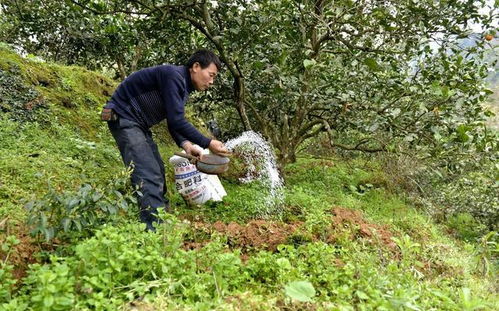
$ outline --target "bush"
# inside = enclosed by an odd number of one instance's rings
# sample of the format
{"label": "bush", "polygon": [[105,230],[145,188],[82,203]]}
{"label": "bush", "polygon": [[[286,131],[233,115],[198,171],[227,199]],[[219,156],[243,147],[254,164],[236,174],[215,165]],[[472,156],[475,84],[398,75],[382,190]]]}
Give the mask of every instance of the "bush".
{"label": "bush", "polygon": [[[445,213],[450,216],[466,214],[471,215],[479,222],[487,226],[489,230],[499,230],[499,202],[497,199],[499,196],[499,185],[492,174],[481,172],[473,172],[465,175],[449,183],[445,183],[436,188],[441,191],[441,196],[434,198],[435,202],[447,207]],[[470,222],[471,228],[475,228],[477,233],[483,232],[483,226],[474,226]]]}
{"label": "bush", "polygon": [[467,213],[457,213],[449,217],[447,221],[447,226],[453,230],[460,238],[467,241],[474,242],[481,236],[485,234],[486,230],[486,226],[478,222],[471,214]]}
{"label": "bush", "polygon": [[[468,233],[461,232],[467,237],[484,235],[486,231],[498,230],[499,218],[499,204],[497,200],[499,196],[499,185],[496,181],[499,172],[499,168],[496,164],[497,160],[492,149],[486,152],[476,153],[470,151],[453,159],[449,158],[440,159],[434,158],[423,161],[403,155],[380,155],[382,167],[388,177],[387,187],[392,190],[409,196],[412,201],[421,206],[437,220],[444,222],[450,221],[451,228],[456,229],[460,226],[463,230],[464,223],[458,224],[460,222],[468,222]],[[471,216],[474,220],[462,218]]]}
{"label": "bush", "polygon": [[129,183],[130,170],[123,172],[102,189],[89,184],[85,184],[80,187],[76,193],[72,192],[65,192],[59,193],[49,185],[49,191],[42,199],[29,202],[26,206],[29,213],[28,218],[28,223],[32,228],[32,234],[42,234],[48,242],[62,232],[66,233],[71,231],[86,232],[112,219],[119,211],[128,212],[130,205],[134,206],[138,202],[134,196],[135,192],[131,190]]}

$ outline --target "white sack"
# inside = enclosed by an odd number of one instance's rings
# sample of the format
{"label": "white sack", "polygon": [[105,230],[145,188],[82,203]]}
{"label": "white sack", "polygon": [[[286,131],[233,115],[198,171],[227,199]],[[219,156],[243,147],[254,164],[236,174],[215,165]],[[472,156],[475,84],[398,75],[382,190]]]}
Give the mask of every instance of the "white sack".
{"label": "white sack", "polygon": [[[168,160],[174,166],[175,183],[176,188],[182,196],[189,204],[196,205],[200,205],[210,200],[217,201],[221,201],[223,197],[227,195],[227,194],[217,175],[206,174],[198,171],[195,165],[191,164],[188,159],[174,155]],[[208,154],[208,150],[203,150],[203,154]]]}

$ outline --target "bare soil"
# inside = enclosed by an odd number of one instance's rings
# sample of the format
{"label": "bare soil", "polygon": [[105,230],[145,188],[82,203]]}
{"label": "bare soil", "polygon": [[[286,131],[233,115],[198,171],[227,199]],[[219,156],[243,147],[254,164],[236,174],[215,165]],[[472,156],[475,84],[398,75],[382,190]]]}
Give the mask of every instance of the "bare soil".
{"label": "bare soil", "polygon": [[[228,245],[234,248],[241,248],[245,251],[257,249],[263,249],[271,251],[275,251],[279,244],[287,244],[289,237],[302,225],[301,221],[290,224],[266,221],[264,220],[253,220],[245,224],[240,224],[233,222],[226,224],[220,221],[210,224],[211,223],[196,222],[192,224],[196,230],[201,230],[210,234],[216,232],[226,236]],[[184,245],[189,249],[197,248],[205,243],[199,242],[188,242]]]}
{"label": "bare soil", "polygon": [[337,206],[332,209],[332,223],[334,227],[331,238],[334,239],[334,232],[340,230],[353,226],[356,231],[357,236],[364,238],[375,244],[379,244],[393,250],[398,248],[391,238],[394,236],[387,225],[380,225],[368,222],[362,215],[361,211],[357,210],[349,209]]}
{"label": "bare soil", "polygon": [[[195,233],[194,238],[189,241],[185,241],[183,247],[189,250],[201,248],[210,242],[211,234],[216,233],[221,234],[227,237],[227,245],[231,248],[240,248],[242,252],[242,260],[246,261],[254,250],[261,250],[276,251],[278,244],[291,244],[299,240],[303,241],[303,234],[307,235],[304,242],[321,240],[320,234],[310,234],[306,233],[303,222],[284,223],[261,220],[253,220],[245,224],[240,224],[235,222],[225,223],[218,221],[214,223],[207,223],[197,219],[190,221]],[[364,239],[373,244],[397,254],[398,250],[396,245],[391,239],[393,235],[388,226],[375,224],[367,221],[363,216],[361,211],[336,206],[331,209],[331,225],[328,229],[325,242],[334,244],[340,236],[345,238],[345,234],[351,239]],[[46,248],[29,235],[28,227],[23,226],[11,226],[5,235],[5,227],[0,237],[0,244],[4,241],[7,235],[14,235],[21,241],[14,248],[9,257],[8,262],[14,266],[13,274],[16,279],[22,279],[26,274],[29,264],[37,262],[35,255]],[[6,255],[0,251],[0,260],[4,260]],[[336,262],[337,266],[343,266],[343,262]]]}
{"label": "bare soil", "polygon": [[[207,223],[197,220],[190,223],[196,232],[201,233],[192,241],[187,241],[183,244],[185,249],[197,249],[202,247],[208,243],[212,233],[218,233],[227,237],[227,244],[232,248],[240,248],[243,252],[243,260],[247,258],[247,253],[253,250],[258,250],[262,249],[270,251],[276,251],[278,245],[283,244],[290,244],[305,232],[303,227],[304,223],[299,221],[291,223],[274,222],[263,220],[253,220],[245,224],[240,224],[235,222],[225,223],[218,221],[214,223]],[[335,207],[331,209],[331,226],[328,228],[326,242],[334,244],[339,236],[344,237],[346,233],[352,240],[361,238],[366,240],[374,245],[378,245],[391,251],[397,252],[397,246],[391,239],[393,235],[388,226],[375,224],[368,221],[363,217],[361,211],[339,207]],[[310,234],[309,240],[312,241],[320,240],[319,234]]]}
{"label": "bare soil", "polygon": [[[43,249],[41,247],[30,235],[27,227],[18,225],[11,225],[6,221],[0,233],[0,245],[4,243],[7,236],[14,235],[20,242],[19,244],[15,245],[11,251],[7,261],[14,267],[12,273],[14,278],[18,280],[23,278],[26,274],[29,265],[36,262],[35,254]],[[0,250],[0,261],[4,261],[6,259],[7,253]]]}

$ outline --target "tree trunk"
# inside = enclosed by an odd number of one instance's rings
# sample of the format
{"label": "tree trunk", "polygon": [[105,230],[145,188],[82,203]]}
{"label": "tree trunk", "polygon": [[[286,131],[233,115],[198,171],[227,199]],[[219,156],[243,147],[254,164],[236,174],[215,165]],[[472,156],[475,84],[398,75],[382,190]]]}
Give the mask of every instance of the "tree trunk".
{"label": "tree trunk", "polygon": [[126,70],[124,68],[123,61],[121,59],[117,59],[116,63],[117,61],[118,72],[120,80],[124,80],[126,77]]}
{"label": "tree trunk", "polygon": [[246,93],[244,82],[244,78],[240,76],[235,76],[234,79],[233,89],[234,93],[234,99],[239,116],[243,125],[244,130],[247,131],[252,129],[249,119],[246,112],[245,103],[245,91]]}
{"label": "tree trunk", "polygon": [[131,72],[135,72],[137,69],[138,63],[140,60],[142,56],[143,50],[143,48],[139,46],[137,46],[134,48],[134,52],[131,64]]}

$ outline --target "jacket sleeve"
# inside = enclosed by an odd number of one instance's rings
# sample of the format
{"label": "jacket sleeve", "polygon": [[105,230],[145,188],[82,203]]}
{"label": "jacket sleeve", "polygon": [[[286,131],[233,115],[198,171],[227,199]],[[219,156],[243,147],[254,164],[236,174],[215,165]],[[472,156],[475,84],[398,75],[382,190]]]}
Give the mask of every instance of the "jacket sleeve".
{"label": "jacket sleeve", "polygon": [[187,139],[181,135],[171,128],[169,123],[167,122],[169,132],[172,137],[177,145],[180,147],[182,147],[183,142],[186,141],[187,141]]}
{"label": "jacket sleeve", "polygon": [[187,93],[185,89],[185,83],[182,77],[178,74],[173,74],[170,76],[163,75],[162,80],[161,96],[163,101],[166,106],[166,112],[169,131],[178,146],[184,141],[188,140],[204,148],[208,147],[212,139],[206,137],[202,134],[190,123],[184,117],[185,112],[184,108],[186,99],[183,94]]}

